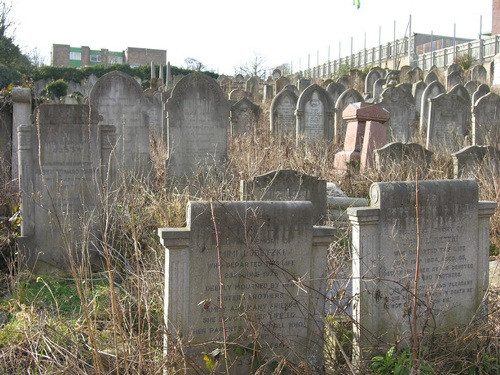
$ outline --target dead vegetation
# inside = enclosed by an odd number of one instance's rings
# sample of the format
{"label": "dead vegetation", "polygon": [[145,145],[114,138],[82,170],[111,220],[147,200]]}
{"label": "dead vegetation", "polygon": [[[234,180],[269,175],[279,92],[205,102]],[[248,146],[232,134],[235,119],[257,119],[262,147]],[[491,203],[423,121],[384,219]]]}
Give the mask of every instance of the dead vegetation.
{"label": "dead vegetation", "polygon": [[[264,128],[230,140],[227,168],[200,172],[190,185],[197,191],[196,196],[173,190],[163,167],[165,152],[163,146],[156,142],[153,150],[154,174],[151,184],[125,176],[119,189],[101,191],[99,219],[100,239],[93,238],[88,228],[81,228],[88,233],[86,247],[98,241],[106,265],[100,273],[91,272],[89,264],[73,264],[71,277],[63,278],[46,275],[31,275],[23,269],[23,260],[15,249],[19,211],[14,187],[6,176],[2,181],[2,204],[8,208],[2,220],[0,298],[0,374],[162,374],[182,374],[185,360],[181,346],[171,350],[167,357],[163,356],[164,325],[163,318],[163,250],[156,233],[159,227],[184,227],[186,202],[190,199],[237,200],[239,196],[239,181],[277,169],[292,169],[322,178],[336,184],[352,197],[367,197],[371,183],[379,181],[406,181],[415,179],[415,171],[408,170],[395,163],[382,173],[372,170],[361,172],[354,170],[343,172],[332,169],[335,152],[339,151],[339,146],[323,142],[296,146],[295,140],[287,137],[274,138]],[[422,360],[428,361],[436,374],[492,374],[500,365],[500,341],[499,290],[492,288],[488,293],[489,309],[482,323],[458,329],[422,348]],[[325,354],[328,374],[352,374],[353,370],[350,363],[350,317],[341,307],[328,315]],[[345,266],[349,261],[349,232],[340,232],[330,254],[330,283],[337,283],[336,293],[327,297],[335,303],[347,299]],[[500,177],[482,169],[475,177],[480,185],[480,199],[499,202]],[[419,179],[446,179],[452,177],[452,166],[449,156],[435,155],[428,172]],[[496,213],[491,220],[491,254],[497,254],[500,247],[500,214]],[[302,364],[284,363],[275,373],[308,373]],[[201,369],[200,373],[211,373],[208,369]]]}

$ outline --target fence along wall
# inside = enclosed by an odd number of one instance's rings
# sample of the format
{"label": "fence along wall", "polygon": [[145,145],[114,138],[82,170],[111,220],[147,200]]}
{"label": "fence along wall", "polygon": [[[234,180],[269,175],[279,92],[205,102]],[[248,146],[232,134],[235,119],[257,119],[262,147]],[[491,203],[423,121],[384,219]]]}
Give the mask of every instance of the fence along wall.
{"label": "fence along wall", "polygon": [[495,35],[490,37],[465,43],[458,41],[456,45],[449,47],[416,55],[416,53],[410,60],[408,57],[408,38],[399,39],[394,42],[367,49],[362,50],[357,53],[322,64],[312,68],[305,69],[299,72],[305,77],[310,78],[328,78],[340,70],[342,66],[347,65],[353,68],[357,68],[362,69],[366,67],[377,66],[386,66],[390,68],[394,68],[394,62],[400,66],[407,65],[414,67],[418,66],[423,70],[428,70],[433,66],[440,68],[444,68],[453,63],[457,56],[468,55],[480,64],[492,62],[495,55],[500,52],[500,35]]}

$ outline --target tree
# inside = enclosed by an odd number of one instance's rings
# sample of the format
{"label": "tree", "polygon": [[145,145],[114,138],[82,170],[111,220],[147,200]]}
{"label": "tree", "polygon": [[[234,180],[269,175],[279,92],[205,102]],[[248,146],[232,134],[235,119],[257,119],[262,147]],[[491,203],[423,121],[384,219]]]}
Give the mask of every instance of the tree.
{"label": "tree", "polygon": [[201,71],[206,69],[206,66],[202,63],[196,59],[188,57],[188,58],[185,59],[185,64],[186,62],[187,69],[200,72]]}
{"label": "tree", "polygon": [[29,66],[29,59],[22,54],[18,46],[14,43],[13,32],[15,32],[15,24],[10,20],[9,15],[11,10],[11,6],[6,4],[4,0],[0,0],[0,63],[1,63],[9,67],[20,66]]}
{"label": "tree", "polygon": [[251,76],[251,77],[255,76],[265,80],[266,76],[267,69],[264,65],[266,59],[260,54],[254,52],[252,57],[245,63],[235,68],[235,74],[241,74],[244,76]]}

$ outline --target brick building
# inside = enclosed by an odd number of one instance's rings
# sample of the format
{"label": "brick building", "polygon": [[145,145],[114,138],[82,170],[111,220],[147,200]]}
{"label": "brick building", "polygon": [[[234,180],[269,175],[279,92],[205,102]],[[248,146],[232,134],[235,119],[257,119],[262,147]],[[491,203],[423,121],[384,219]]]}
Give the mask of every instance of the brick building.
{"label": "brick building", "polygon": [[72,47],[69,45],[57,44],[53,44],[51,55],[51,66],[57,66],[76,67],[100,64],[128,64],[132,66],[149,65],[152,61],[158,65],[166,65],[166,50],[161,50],[145,48],[139,48],[129,47],[123,51],[110,51],[107,49],[94,50],[87,46],[77,47]]}
{"label": "brick building", "polygon": [[500,34],[500,0],[492,0],[492,34]]}

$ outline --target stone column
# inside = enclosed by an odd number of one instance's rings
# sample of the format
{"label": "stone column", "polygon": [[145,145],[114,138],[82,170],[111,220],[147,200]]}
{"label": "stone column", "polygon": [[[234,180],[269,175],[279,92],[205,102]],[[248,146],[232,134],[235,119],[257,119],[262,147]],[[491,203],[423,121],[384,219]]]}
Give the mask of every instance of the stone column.
{"label": "stone column", "polygon": [[18,129],[21,124],[31,124],[31,92],[29,88],[15,87],[12,90],[13,111],[12,132],[11,163],[12,167],[11,172],[11,176],[13,180],[17,179],[19,174],[18,169]]}
{"label": "stone column", "polygon": [[22,217],[21,228],[21,237],[29,237],[34,235],[35,229],[35,221],[34,196],[33,186],[34,182],[33,159],[33,146],[32,141],[33,125],[20,125],[18,129],[18,142],[19,148],[18,153],[19,155],[18,160],[19,188],[21,196],[20,203],[20,209]]}
{"label": "stone column", "polygon": [[377,346],[378,317],[371,299],[376,298],[378,279],[378,266],[380,256],[379,235],[379,229],[380,209],[376,208],[363,207],[361,208],[349,208],[347,211],[352,227],[352,270],[353,320],[358,323],[353,325],[353,361],[359,363],[364,360],[371,358],[371,349]]}
{"label": "stone column", "polygon": [[[189,278],[189,249],[191,238],[191,232],[188,226],[187,228],[163,228],[157,229],[161,244],[165,247],[165,274],[164,278],[165,282],[164,315],[164,321],[168,326],[168,330],[170,334],[175,335],[179,332],[189,332],[189,328],[184,320],[188,318]],[[168,350],[169,339],[165,334],[164,341],[164,350],[166,355]],[[172,295],[176,296],[176,304],[169,304]]]}
{"label": "stone column", "polygon": [[[363,166],[368,164],[366,160],[374,157],[367,154],[369,146],[385,143],[386,142],[377,138],[384,138],[384,133],[380,128],[385,129],[385,124],[389,119],[389,114],[380,104],[358,103],[352,103],[343,111],[342,116],[344,120],[348,121],[344,144],[344,150],[335,154],[334,165],[335,169],[347,170],[352,163],[360,164],[363,147],[366,149],[364,156],[365,160]],[[373,124],[368,128],[368,132],[365,131],[367,122]],[[376,131],[374,131],[376,122],[378,127]],[[374,142],[373,136],[378,139]]]}
{"label": "stone column", "polygon": [[478,209],[478,242],[479,240],[478,247],[477,272],[477,283],[478,287],[482,287],[482,291],[476,291],[482,295],[486,292],[489,286],[489,257],[490,235],[490,218],[495,212],[497,206],[497,202],[487,201],[480,201]]}
{"label": "stone column", "polygon": [[[324,319],[324,313],[327,290],[327,268],[323,266],[328,257],[328,251],[330,244],[334,241],[334,237],[336,233],[336,229],[332,227],[320,226],[313,227],[312,248],[310,280],[310,288],[314,291],[319,291],[315,293],[310,293],[311,299],[308,306],[313,307],[309,321],[309,327],[308,334],[311,342],[316,344],[310,346],[310,351],[307,356],[310,360],[310,365],[315,367],[315,364],[323,362],[323,341],[318,339],[323,337],[323,327],[315,323]],[[316,368],[317,373],[323,373]],[[318,269],[325,272],[318,273]],[[317,300],[312,300],[315,296]]]}

